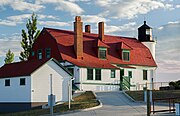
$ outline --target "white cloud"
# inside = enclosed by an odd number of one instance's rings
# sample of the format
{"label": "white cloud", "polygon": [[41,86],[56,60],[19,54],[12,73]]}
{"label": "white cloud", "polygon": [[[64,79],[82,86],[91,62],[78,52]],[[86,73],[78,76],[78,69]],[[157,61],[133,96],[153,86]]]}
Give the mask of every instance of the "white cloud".
{"label": "white cloud", "polygon": [[180,5],[176,5],[176,8],[180,8]]}
{"label": "white cloud", "polygon": [[15,56],[19,56],[19,54],[22,49],[20,44],[21,38],[21,34],[17,33],[15,33],[11,35],[6,35],[2,37],[0,37],[0,57],[3,56],[5,56],[6,52],[7,54],[8,49],[11,49],[15,55]]}
{"label": "white cloud", "polygon": [[95,3],[97,5],[103,8],[104,8],[104,12],[102,14],[107,16],[111,16],[113,18],[118,18],[131,19],[135,17],[137,17],[138,14],[145,14],[153,10],[154,10],[162,8],[166,9],[168,8],[172,8],[172,5],[170,4],[166,4],[161,1],[153,0],[122,0],[96,0]]}
{"label": "white cloud", "polygon": [[166,73],[180,73],[180,61],[170,60],[161,60],[157,61],[158,66],[160,71]]}
{"label": "white cloud", "polygon": [[33,11],[33,12],[41,10],[42,8],[46,8],[44,6],[30,3],[21,1],[16,1],[10,4],[13,9],[16,10],[22,11],[26,10]]}
{"label": "white cloud", "polygon": [[[24,23],[24,21],[30,18],[31,18],[32,14],[23,14],[21,15],[10,16],[8,17],[4,20],[0,19],[0,25],[13,26],[17,26],[15,25]],[[38,15],[38,19],[53,19],[54,20],[59,19],[59,18],[55,16],[49,15],[38,14],[37,17]]]}
{"label": "white cloud", "polygon": [[38,4],[34,4],[32,3],[26,2],[23,0],[20,1],[16,0],[1,0],[0,3],[1,8],[2,6],[6,6],[7,5],[11,7],[15,10],[23,11],[27,10],[32,12],[33,10],[33,12],[38,11],[46,7],[43,6]]}
{"label": "white cloud", "polygon": [[32,14],[21,14],[23,15],[19,15],[11,16],[7,17],[8,20],[16,22],[21,22],[25,19],[26,19],[30,18]]}
{"label": "white cloud", "polygon": [[160,30],[161,30],[165,27],[162,26],[157,29]]}
{"label": "white cloud", "polygon": [[180,23],[179,21],[176,21],[172,22],[168,22],[168,24],[176,24]]}
{"label": "white cloud", "polygon": [[71,2],[88,2],[92,0],[90,0],[68,0]]}
{"label": "white cloud", "polygon": [[65,26],[69,26],[70,24],[66,22],[62,22],[54,21],[40,21],[38,22],[40,25],[49,26],[59,26],[60,27]]}
{"label": "white cloud", "polygon": [[1,20],[0,18],[0,25],[9,26],[16,26],[17,22],[13,22],[9,20]]}
{"label": "white cloud", "polygon": [[172,4],[165,4],[165,8],[170,10],[174,10],[175,9]]}
{"label": "white cloud", "polygon": [[73,15],[78,14],[82,14],[84,11],[79,5],[73,2],[62,0],[36,0],[36,4],[43,4],[50,3],[56,5],[55,10],[59,10],[69,12]]}
{"label": "white cloud", "polygon": [[129,23],[119,26],[109,25],[105,24],[105,32],[109,34],[117,32],[122,32],[125,31],[123,32],[127,31],[125,32],[130,31],[134,31],[135,30],[137,25],[136,24],[135,22],[129,22]]}
{"label": "white cloud", "polygon": [[83,15],[81,16],[83,21],[83,22],[90,23],[96,23],[104,21],[102,22],[106,22],[111,21],[107,19],[100,16],[94,15]]}
{"label": "white cloud", "polygon": [[52,19],[56,20],[59,19],[57,16],[49,15],[37,14],[38,17],[36,18],[41,19]]}

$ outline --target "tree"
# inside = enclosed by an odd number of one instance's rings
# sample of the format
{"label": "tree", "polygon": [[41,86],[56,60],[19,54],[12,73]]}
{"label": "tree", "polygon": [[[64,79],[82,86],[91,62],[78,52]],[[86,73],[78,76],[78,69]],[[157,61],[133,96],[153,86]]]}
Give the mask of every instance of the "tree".
{"label": "tree", "polygon": [[40,34],[40,30],[37,30],[37,14],[36,16],[34,12],[31,17],[31,19],[28,19],[28,21],[26,25],[27,30],[27,34],[26,32],[23,28],[22,31],[22,35],[21,33],[22,37],[21,46],[23,49],[23,51],[21,51],[19,59],[22,61],[24,61],[28,60],[28,58],[31,52],[33,44],[36,39],[39,35]]}
{"label": "tree", "polygon": [[6,58],[4,59],[5,63],[5,64],[9,64],[13,62],[14,60],[14,54],[15,53],[11,52],[10,48],[6,54]]}

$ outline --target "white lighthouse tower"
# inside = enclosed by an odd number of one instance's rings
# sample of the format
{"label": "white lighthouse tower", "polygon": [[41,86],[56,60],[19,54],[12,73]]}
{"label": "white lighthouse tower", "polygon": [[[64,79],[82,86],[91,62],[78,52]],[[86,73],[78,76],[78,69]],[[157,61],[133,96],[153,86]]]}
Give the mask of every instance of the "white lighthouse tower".
{"label": "white lighthouse tower", "polygon": [[155,61],[155,48],[156,42],[157,41],[153,40],[152,35],[152,28],[147,25],[145,20],[144,23],[141,27],[138,28],[138,40],[144,44],[147,48],[149,48],[150,51]]}

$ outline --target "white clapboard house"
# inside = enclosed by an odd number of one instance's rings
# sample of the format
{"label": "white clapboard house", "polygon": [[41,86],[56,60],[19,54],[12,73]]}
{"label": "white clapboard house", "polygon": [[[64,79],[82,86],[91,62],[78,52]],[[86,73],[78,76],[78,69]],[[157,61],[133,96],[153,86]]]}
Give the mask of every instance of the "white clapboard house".
{"label": "white clapboard house", "polygon": [[28,60],[32,60],[36,59],[40,60],[47,59],[53,57],[65,67],[74,75],[75,79],[72,84],[76,86],[81,90],[104,91],[132,90],[140,89],[144,88],[141,85],[148,83],[153,82],[155,75],[155,71],[157,67],[155,60],[155,46],[156,42],[152,39],[152,28],[147,25],[145,20],[143,25],[138,28],[138,39],[130,37],[107,35],[104,34],[104,22],[98,22],[98,34],[92,33],[91,32],[90,24],[85,26],[85,32],[83,32],[83,23],[80,16],[76,16],[74,24],[74,31],[49,28],[44,28],[41,32],[39,36],[34,43],[32,53]]}
{"label": "white clapboard house", "polygon": [[34,60],[28,61],[9,64],[7,64],[1,67],[0,70],[0,112],[13,111],[18,111],[30,109],[30,108],[47,104],[48,100],[48,95],[50,95],[50,74],[52,74],[52,92],[55,96],[55,101],[58,102],[63,102],[68,101],[68,90],[69,84],[71,81],[72,76],[71,75],[61,64],[54,59],[50,58],[52,59],[46,60]]}

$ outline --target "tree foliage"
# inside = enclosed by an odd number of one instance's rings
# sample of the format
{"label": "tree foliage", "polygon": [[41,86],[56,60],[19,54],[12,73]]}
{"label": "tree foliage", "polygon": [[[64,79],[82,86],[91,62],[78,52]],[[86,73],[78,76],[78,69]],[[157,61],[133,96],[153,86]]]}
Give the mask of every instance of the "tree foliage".
{"label": "tree foliage", "polygon": [[21,33],[22,37],[21,46],[23,49],[23,51],[21,51],[19,59],[22,61],[24,61],[28,60],[28,58],[31,52],[33,44],[36,39],[40,33],[40,30],[37,30],[37,14],[36,16],[34,12],[31,17],[31,19],[28,19],[28,21],[26,25],[27,31],[27,33],[23,28],[22,31],[22,35]]}
{"label": "tree foliage", "polygon": [[180,80],[174,82],[170,82],[169,84],[170,86],[175,88],[176,89],[180,89]]}
{"label": "tree foliage", "polygon": [[6,58],[4,59],[5,63],[5,64],[9,64],[13,62],[14,60],[14,54],[15,53],[11,52],[10,48],[6,54]]}

